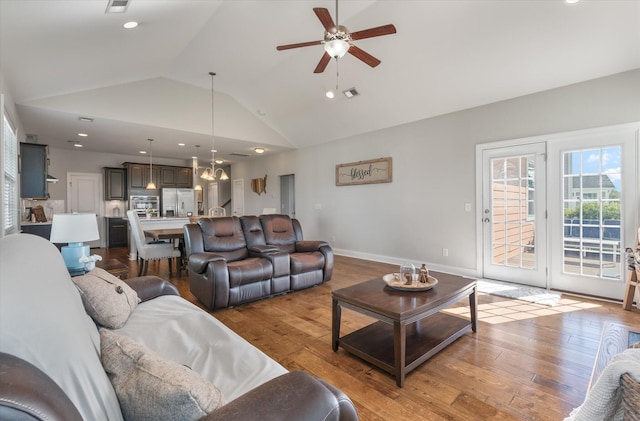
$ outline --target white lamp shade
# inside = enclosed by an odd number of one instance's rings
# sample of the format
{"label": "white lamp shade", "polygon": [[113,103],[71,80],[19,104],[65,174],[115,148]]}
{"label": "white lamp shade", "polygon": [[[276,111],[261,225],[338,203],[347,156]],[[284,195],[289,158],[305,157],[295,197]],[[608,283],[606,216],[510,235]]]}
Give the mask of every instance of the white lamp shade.
{"label": "white lamp shade", "polygon": [[342,58],[347,52],[350,46],[348,42],[340,39],[336,39],[324,43],[324,47],[325,51],[333,58]]}
{"label": "white lamp shade", "polygon": [[98,230],[96,214],[88,213],[73,213],[69,214],[54,214],[53,217],[50,237],[50,241],[54,243],[79,243],[97,240],[100,238]]}

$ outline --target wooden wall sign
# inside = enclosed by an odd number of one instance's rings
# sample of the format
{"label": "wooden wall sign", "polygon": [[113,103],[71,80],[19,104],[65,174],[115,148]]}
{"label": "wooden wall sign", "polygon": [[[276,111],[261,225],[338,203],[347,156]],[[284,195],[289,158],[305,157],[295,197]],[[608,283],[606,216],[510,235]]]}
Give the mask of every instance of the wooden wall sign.
{"label": "wooden wall sign", "polygon": [[267,175],[266,174],[264,178],[260,178],[252,179],[251,182],[251,190],[259,195],[266,192]]}
{"label": "wooden wall sign", "polygon": [[392,157],[383,158],[336,165],[336,186],[355,185],[381,183],[388,183],[392,181]]}

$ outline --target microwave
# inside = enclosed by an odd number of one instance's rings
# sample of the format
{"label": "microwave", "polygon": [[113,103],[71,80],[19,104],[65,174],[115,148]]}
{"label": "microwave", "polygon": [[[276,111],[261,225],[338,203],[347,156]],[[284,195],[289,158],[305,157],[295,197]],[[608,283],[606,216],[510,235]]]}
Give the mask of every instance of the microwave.
{"label": "microwave", "polygon": [[152,217],[158,217],[160,210],[160,200],[159,196],[130,196],[129,203],[129,209],[135,211],[139,217],[145,217],[147,214],[147,209],[151,209],[154,211],[150,212]]}

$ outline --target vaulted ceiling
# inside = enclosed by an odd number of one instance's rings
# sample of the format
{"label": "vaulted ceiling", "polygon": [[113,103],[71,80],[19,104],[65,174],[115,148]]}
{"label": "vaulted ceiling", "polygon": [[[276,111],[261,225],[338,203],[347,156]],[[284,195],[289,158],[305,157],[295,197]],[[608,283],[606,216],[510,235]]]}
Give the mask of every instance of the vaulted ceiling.
{"label": "vaulted ceiling", "polygon": [[[327,7],[335,19],[334,0],[131,0],[125,14],[106,14],[107,0],[0,0],[0,70],[15,102],[26,133],[37,135],[39,142],[70,150],[76,140],[84,144],[85,150],[134,154],[148,146],[147,138],[154,138],[154,156],[188,159],[197,154],[202,159],[210,159],[212,120],[210,71],[216,72],[214,126],[217,157],[233,162],[254,155],[253,147],[265,147],[269,153],[316,144],[634,69],[640,67],[640,1],[584,0],[572,6],[561,0],[362,0],[339,1],[339,23],[353,31],[393,23],[397,34],[355,41],[356,45],[382,61],[373,69],[349,54],[319,74],[312,73],[324,51],[321,45],[276,52],[277,45],[322,39],[324,30],[312,8]],[[337,85],[340,91],[354,87],[361,94],[349,100],[341,94],[330,101],[323,93]],[[139,21],[139,26],[131,31],[121,28],[126,21]],[[81,122],[79,116],[93,117],[93,123]],[[78,132],[88,133],[88,138],[78,138]]]}

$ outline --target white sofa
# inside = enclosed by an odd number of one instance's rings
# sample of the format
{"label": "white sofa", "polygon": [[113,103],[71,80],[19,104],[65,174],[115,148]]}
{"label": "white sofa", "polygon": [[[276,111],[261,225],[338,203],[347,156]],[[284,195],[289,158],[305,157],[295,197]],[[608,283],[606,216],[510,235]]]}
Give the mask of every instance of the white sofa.
{"label": "white sofa", "polygon": [[[10,419],[17,414],[29,419],[73,419],[77,415],[56,415],[56,409],[49,408],[45,401],[53,401],[55,405],[64,406],[67,397],[71,404],[67,410],[73,413],[73,406],[84,420],[119,420],[123,418],[118,398],[100,360],[100,335],[96,324],[86,312],[78,290],[69,275],[59,252],[54,245],[39,237],[27,233],[0,238],[0,371],[13,374],[0,376],[0,419]],[[219,389],[226,403],[202,419],[283,420],[291,419],[356,420],[358,415],[350,399],[327,383],[301,372],[288,373],[286,369],[240,337],[212,316],[178,296],[174,286],[156,277],[133,278],[128,284],[137,289],[141,300],[122,328],[113,330],[169,360],[190,368]],[[40,392],[33,384],[19,384],[25,378],[22,361],[32,364],[60,387],[63,395],[57,397],[52,387]],[[52,411],[48,417],[39,418],[38,412]],[[36,380],[35,384],[45,385],[45,380]]]}

